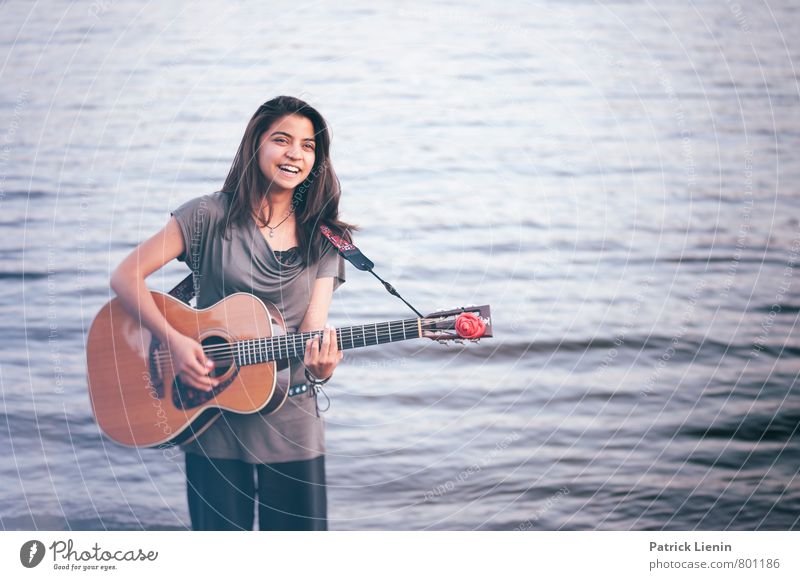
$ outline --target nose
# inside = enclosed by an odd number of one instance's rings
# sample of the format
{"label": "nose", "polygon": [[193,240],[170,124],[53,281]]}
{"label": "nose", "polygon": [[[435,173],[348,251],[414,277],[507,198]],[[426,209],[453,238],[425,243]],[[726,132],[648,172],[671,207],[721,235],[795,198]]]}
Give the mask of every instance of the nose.
{"label": "nose", "polygon": [[301,152],[299,147],[292,147],[287,150],[287,157],[288,157],[293,160],[297,160],[301,159]]}

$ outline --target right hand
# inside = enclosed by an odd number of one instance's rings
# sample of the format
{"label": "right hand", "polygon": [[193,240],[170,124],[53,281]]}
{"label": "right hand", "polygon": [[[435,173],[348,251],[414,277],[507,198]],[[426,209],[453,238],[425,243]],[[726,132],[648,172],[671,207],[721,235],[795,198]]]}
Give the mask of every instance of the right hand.
{"label": "right hand", "polygon": [[168,341],[168,346],[175,375],[180,377],[184,383],[194,388],[208,392],[218,385],[219,381],[209,376],[214,367],[213,362],[205,356],[201,344],[192,338],[176,332]]}

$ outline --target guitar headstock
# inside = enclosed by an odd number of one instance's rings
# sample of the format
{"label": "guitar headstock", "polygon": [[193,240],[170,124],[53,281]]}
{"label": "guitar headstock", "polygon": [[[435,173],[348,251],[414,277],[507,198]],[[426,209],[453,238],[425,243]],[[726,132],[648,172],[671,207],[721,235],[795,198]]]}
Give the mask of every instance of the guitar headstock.
{"label": "guitar headstock", "polygon": [[493,337],[492,331],[490,305],[471,306],[462,307],[446,310],[439,310],[431,313],[421,320],[422,328],[422,336],[441,342],[453,341],[462,343],[466,340],[477,342],[482,338]]}

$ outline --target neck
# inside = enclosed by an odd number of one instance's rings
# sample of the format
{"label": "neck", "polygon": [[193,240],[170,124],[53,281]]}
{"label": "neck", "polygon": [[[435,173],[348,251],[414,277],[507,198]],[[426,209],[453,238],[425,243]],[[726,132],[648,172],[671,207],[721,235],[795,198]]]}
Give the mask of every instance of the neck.
{"label": "neck", "polygon": [[283,219],[292,208],[292,202],[293,192],[289,190],[275,192],[270,192],[269,204],[265,195],[262,204],[262,216],[265,221],[269,214],[269,205],[272,209],[272,215],[273,221]]}
{"label": "neck", "polygon": [[[320,334],[321,330],[294,334],[286,334],[270,337],[241,340],[232,344],[229,351],[235,358],[237,365],[243,366],[296,357],[303,358],[306,341]],[[423,319],[407,319],[394,321],[353,326],[336,329],[338,350],[343,350],[359,348],[392,342],[419,338],[423,336]]]}

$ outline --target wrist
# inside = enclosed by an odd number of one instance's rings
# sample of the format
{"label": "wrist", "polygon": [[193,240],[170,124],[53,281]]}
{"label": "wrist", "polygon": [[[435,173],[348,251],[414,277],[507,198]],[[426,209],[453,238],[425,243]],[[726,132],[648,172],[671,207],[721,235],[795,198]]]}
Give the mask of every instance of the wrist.
{"label": "wrist", "polygon": [[169,325],[165,325],[165,327],[159,328],[159,332],[155,333],[158,340],[163,344],[169,344],[180,338],[184,336],[173,327]]}
{"label": "wrist", "polygon": [[328,382],[332,378],[333,372],[326,378],[323,379],[317,378],[307,367],[304,372],[306,377],[307,381],[313,385],[322,385]]}

